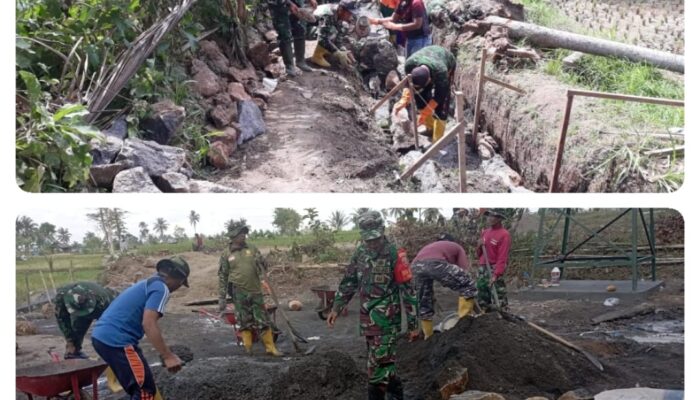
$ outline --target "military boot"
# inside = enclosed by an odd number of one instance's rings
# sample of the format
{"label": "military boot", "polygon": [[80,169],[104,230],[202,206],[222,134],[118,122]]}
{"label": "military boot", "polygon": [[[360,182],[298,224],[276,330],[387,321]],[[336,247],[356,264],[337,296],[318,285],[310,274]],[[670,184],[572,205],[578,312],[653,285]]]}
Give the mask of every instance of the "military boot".
{"label": "military boot", "polygon": [[403,387],[402,382],[398,376],[395,376],[391,378],[387,387],[387,400],[404,400]]}
{"label": "military boot", "polygon": [[294,64],[294,54],[291,42],[280,43],[280,50],[286,70],[287,75],[291,77],[295,77],[299,75],[299,72],[295,69]]}
{"label": "military boot", "polygon": [[305,72],[309,72],[313,71],[307,64],[305,60],[305,48],[306,44],[305,42],[305,38],[294,39],[294,50],[296,65],[299,69]]}
{"label": "military boot", "polygon": [[384,388],[378,385],[369,384],[368,387],[368,400],[385,400],[385,393]]}

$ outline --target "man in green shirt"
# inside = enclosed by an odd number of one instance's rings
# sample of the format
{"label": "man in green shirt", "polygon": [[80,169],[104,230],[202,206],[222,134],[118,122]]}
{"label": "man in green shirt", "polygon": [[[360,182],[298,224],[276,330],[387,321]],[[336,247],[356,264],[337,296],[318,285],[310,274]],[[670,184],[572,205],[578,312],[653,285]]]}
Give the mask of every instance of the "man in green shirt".
{"label": "man in green shirt", "polygon": [[226,297],[227,293],[231,294],[234,304],[244,346],[247,352],[251,352],[253,340],[253,330],[263,333],[261,337],[267,353],[276,356],[282,355],[276,348],[274,344],[272,326],[269,316],[265,309],[264,301],[261,283],[266,267],[265,262],[261,254],[255,246],[246,243],[246,237],[249,229],[242,220],[231,225],[228,232],[229,247],[222,253],[218,275],[219,279],[219,310],[224,312],[226,305]]}

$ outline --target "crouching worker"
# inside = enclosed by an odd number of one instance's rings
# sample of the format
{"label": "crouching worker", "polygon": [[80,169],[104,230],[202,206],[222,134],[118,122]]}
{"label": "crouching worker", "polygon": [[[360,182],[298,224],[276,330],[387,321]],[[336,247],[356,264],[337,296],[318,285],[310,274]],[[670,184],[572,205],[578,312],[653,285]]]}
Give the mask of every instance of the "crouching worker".
{"label": "crouching worker", "polygon": [[64,286],[58,289],[54,302],[55,306],[55,313],[58,326],[66,340],[66,349],[64,355],[64,359],[83,358],[89,358],[82,350],[83,340],[92,322],[100,317],[114,299],[117,293],[111,289],[105,288],[94,282],[76,282]]}
{"label": "crouching worker", "polygon": [[343,27],[343,22],[351,23],[353,21],[357,7],[355,1],[351,0],[342,0],[337,4],[324,4],[318,7],[314,12],[314,16],[318,22],[318,38],[316,47],[313,55],[310,61],[319,66],[328,68],[332,65],[326,60],[325,56],[332,56],[344,68],[349,69],[355,64],[355,60],[351,52],[344,49],[345,30]]}
{"label": "crouching worker", "polygon": [[[412,82],[416,92],[416,106],[419,110],[418,125],[424,125],[432,136],[433,143],[439,140],[444,134],[447,116],[449,111],[450,93],[456,65],[456,59],[448,50],[440,46],[429,46],[421,49],[406,59],[404,68],[406,74],[411,74]],[[401,100],[393,107],[396,114],[410,103],[410,93],[409,89],[404,89]]]}
{"label": "crouching worker", "polygon": [[163,359],[164,365],[171,373],[181,370],[182,362],[178,356],[171,351],[165,342],[157,321],[163,316],[170,294],[183,286],[188,287],[189,265],[180,257],[176,256],[171,258],[161,260],[156,264],[157,274],[145,280],[140,281],[124,291],[120,296],[115,299],[96,324],[92,336],[93,346],[98,354],[111,368],[120,384],[131,400],[149,400],[159,398],[154,378],[147,361],[138,345],[144,334]]}
{"label": "crouching worker", "polygon": [[469,262],[465,251],[450,234],[442,234],[438,240],[423,247],[416,256],[411,266],[414,279],[419,292],[418,296],[419,302],[419,315],[425,339],[433,335],[433,325],[432,318],[434,314],[434,307],[433,282],[438,281],[444,286],[459,293],[458,314],[461,319],[471,313],[474,307],[477,290],[474,282],[468,272]]}
{"label": "crouching worker", "polygon": [[410,270],[405,259],[400,257],[396,246],[384,236],[384,225],[380,212],[370,211],[359,217],[359,225],[362,242],[355,250],[334,298],[333,309],[327,319],[328,327],[333,327],[338,316],[346,307],[356,292],[360,294],[360,327],[361,335],[365,336],[368,352],[368,400],[384,400],[385,396],[391,399],[403,399],[403,390],[402,383],[397,374],[396,360],[397,338],[402,323],[401,300],[403,300],[410,340],[414,340],[418,336],[416,316],[416,300],[410,280]]}

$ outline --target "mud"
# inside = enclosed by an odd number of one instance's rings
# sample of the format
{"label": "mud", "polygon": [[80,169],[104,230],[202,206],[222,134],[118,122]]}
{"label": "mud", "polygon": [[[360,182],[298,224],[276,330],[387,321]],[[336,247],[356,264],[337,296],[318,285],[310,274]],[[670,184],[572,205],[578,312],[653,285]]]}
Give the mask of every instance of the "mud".
{"label": "mud", "polygon": [[601,373],[582,355],[560,344],[548,339],[524,323],[507,321],[494,312],[480,317],[463,319],[452,329],[442,334],[437,334],[429,340],[417,343],[401,343],[398,350],[400,369],[409,399],[439,399],[439,380],[446,364],[453,368],[459,366],[468,370],[468,389],[495,392],[520,398],[548,395],[555,398],[570,390],[585,386],[591,382],[598,382],[610,379],[610,375]]}
{"label": "mud", "polygon": [[327,353],[296,359],[288,360],[239,357],[198,360],[187,366],[175,376],[160,368],[154,371],[157,383],[164,397],[168,399],[213,400],[256,399],[260,400],[275,399],[302,400],[363,399],[366,395],[365,376],[354,364],[352,358],[346,353],[332,351]]}

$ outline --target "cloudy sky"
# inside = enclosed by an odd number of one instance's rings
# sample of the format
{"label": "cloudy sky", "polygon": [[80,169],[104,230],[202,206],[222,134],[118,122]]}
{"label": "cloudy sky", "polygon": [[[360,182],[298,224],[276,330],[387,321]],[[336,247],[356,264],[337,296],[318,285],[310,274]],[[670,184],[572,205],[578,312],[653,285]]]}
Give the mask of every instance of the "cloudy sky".
{"label": "cloudy sky", "polygon": [[[186,209],[173,209],[165,207],[155,210],[151,207],[138,208],[130,207],[125,209],[128,213],[126,218],[128,231],[138,237],[138,224],[142,221],[146,222],[150,229],[157,218],[165,218],[170,224],[168,233],[172,233],[174,227],[179,226],[185,229],[188,236],[192,236],[194,232],[188,218],[189,212],[193,209],[200,214],[200,221],[196,228],[199,233],[214,234],[224,231],[224,222],[230,219],[245,218],[252,229],[275,230],[272,224],[274,208],[247,208],[231,207],[231,210],[222,210],[203,207],[197,207]],[[59,227],[67,228],[72,233],[72,240],[81,241],[85,234],[90,231],[98,233],[97,225],[86,217],[87,213],[94,212],[96,209],[62,209],[58,210],[47,208],[26,211],[19,214],[29,216],[38,224],[48,222]],[[325,221],[332,212],[339,209],[349,215],[354,211],[349,208],[323,207],[317,207],[321,219]],[[440,210],[447,219],[452,215],[451,207]],[[305,214],[303,208],[295,208],[301,215]]]}

